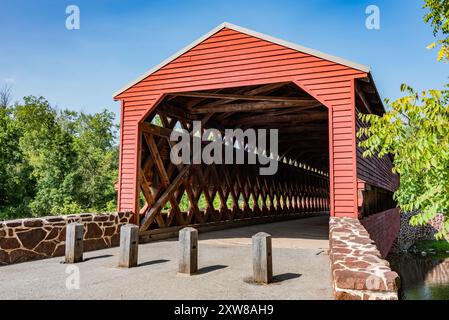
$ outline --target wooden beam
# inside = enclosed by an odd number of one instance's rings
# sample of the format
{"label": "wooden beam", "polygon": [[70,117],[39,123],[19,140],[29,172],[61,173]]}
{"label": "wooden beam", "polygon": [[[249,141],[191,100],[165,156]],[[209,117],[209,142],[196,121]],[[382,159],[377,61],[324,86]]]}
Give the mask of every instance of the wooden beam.
{"label": "wooden beam", "polygon": [[207,122],[211,119],[214,114],[213,112],[209,112],[211,113],[207,113],[201,120],[201,126],[205,126]]}
{"label": "wooden beam", "polygon": [[281,159],[287,155],[293,148],[293,146],[289,146],[286,150],[281,153],[279,153],[279,156]]}
{"label": "wooden beam", "polygon": [[147,122],[143,122],[141,125],[141,128],[143,132],[149,134],[158,136],[166,138],[170,138],[171,133],[173,130],[169,128],[157,126],[153,124]]}
{"label": "wooden beam", "polygon": [[171,93],[167,95],[173,95],[189,97],[199,97],[217,99],[238,100],[261,101],[272,101],[281,102],[285,101],[300,102],[305,102],[316,101],[312,98],[304,98],[284,97],[262,96],[249,95],[227,94],[223,94],[203,92],[183,92],[179,93]]}
{"label": "wooden beam", "polygon": [[304,101],[296,100],[298,101],[268,101],[244,103],[227,104],[216,106],[199,107],[191,109],[191,114],[199,114],[215,112],[216,113],[221,112],[258,112],[262,110],[282,108],[297,107],[304,107],[300,110],[306,110],[314,108],[321,106],[321,103],[314,100],[310,100]]}
{"label": "wooden beam", "polygon": [[362,82],[358,84],[360,85],[360,86],[363,91],[369,94],[375,94],[376,92],[375,88],[371,85],[371,84]]}
{"label": "wooden beam", "polygon": [[173,117],[181,119],[185,119],[194,120],[196,119],[192,119],[191,114],[190,114],[184,109],[180,107],[174,105],[165,101],[164,101],[157,107],[158,112]]}
{"label": "wooden beam", "polygon": [[[202,98],[202,97],[200,98],[190,99],[184,103],[185,107],[189,108],[193,107],[198,104],[199,104],[203,101],[207,99],[208,98]],[[217,89],[219,90],[214,90],[213,93],[219,93],[224,89]],[[173,97],[168,97],[171,98],[176,98],[176,96],[171,96]]]}
{"label": "wooden beam", "polygon": [[222,113],[216,116],[215,119],[216,121],[220,122],[227,118],[228,118],[234,115],[236,113],[234,112],[229,112],[227,113]]}
{"label": "wooden beam", "polygon": [[152,135],[144,133],[144,137],[148,147],[149,147],[150,152],[157,170],[158,170],[159,176],[163,185],[166,186],[170,183],[169,178],[165,170],[164,164],[162,159],[159,154],[158,146],[156,144]]}
{"label": "wooden beam", "polygon": [[[286,85],[288,83],[276,83],[272,84],[264,85],[248,91],[238,92],[243,94],[253,96],[251,95],[269,94],[282,87]],[[206,108],[219,106],[222,105],[227,104],[236,100],[236,99],[229,99],[224,100],[218,100],[201,106],[202,108]],[[220,121],[232,115],[235,112],[231,112],[229,113],[220,115],[216,120]]]}
{"label": "wooden beam", "polygon": [[358,96],[369,113],[373,113],[372,109],[368,101],[367,101],[363,92],[359,85],[356,82],[355,85],[355,91]]}
{"label": "wooden beam", "polygon": [[150,185],[146,179],[145,175],[144,175],[143,171],[140,171],[140,178],[141,190],[143,194],[146,201],[147,205],[151,206],[154,202],[154,200],[153,196],[150,191]]}
{"label": "wooden beam", "polygon": [[306,125],[299,126],[285,127],[279,128],[279,133],[281,134],[296,133],[303,133],[303,132],[316,134],[317,133],[326,133],[327,135],[328,130],[327,125],[323,126],[321,126],[314,124],[304,124]]}
{"label": "wooden beam", "polygon": [[245,94],[249,95],[253,95],[266,94],[270,93],[288,84],[288,82],[284,82],[282,83],[274,83],[261,86],[257,88],[251,90],[245,93]]}
{"label": "wooden beam", "polygon": [[143,219],[141,223],[140,231],[146,231],[154,219],[156,215],[160,210],[164,204],[168,201],[168,199],[172,194],[179,186],[183,181],[184,177],[188,172],[191,166],[192,165],[186,165],[179,173],[175,179],[171,183],[167,188],[164,193],[160,196],[151,208],[147,213]]}
{"label": "wooden beam", "polygon": [[303,135],[299,136],[294,134],[288,135],[284,135],[280,137],[279,138],[279,142],[286,141],[296,141],[300,142],[303,141],[322,140],[326,140],[328,136],[324,135],[318,134],[313,133],[309,135]]}
{"label": "wooden beam", "polygon": [[[163,187],[166,188],[170,185],[170,176],[167,172],[165,168],[157,146],[152,135],[144,133],[144,136],[155,164]],[[179,209],[179,205],[173,195],[169,195],[168,200],[170,201],[171,207],[174,211],[180,223],[182,224],[184,220],[181,213]]]}
{"label": "wooden beam", "polygon": [[285,115],[269,117],[265,115],[261,115],[250,117],[244,117],[237,120],[228,120],[224,121],[224,125],[247,125],[245,126],[271,125],[271,128],[275,128],[277,126],[282,126],[286,124],[298,124],[310,122],[320,120],[327,119],[328,115],[327,112],[316,112],[316,113],[301,115]]}
{"label": "wooden beam", "polygon": [[[143,122],[141,125],[142,132],[149,134],[154,135],[165,138],[170,139],[171,134],[174,129],[158,126],[147,122]],[[201,119],[201,123],[202,127],[207,123],[212,116],[214,114],[210,113],[205,116]],[[191,137],[193,134],[192,130],[189,134]]]}

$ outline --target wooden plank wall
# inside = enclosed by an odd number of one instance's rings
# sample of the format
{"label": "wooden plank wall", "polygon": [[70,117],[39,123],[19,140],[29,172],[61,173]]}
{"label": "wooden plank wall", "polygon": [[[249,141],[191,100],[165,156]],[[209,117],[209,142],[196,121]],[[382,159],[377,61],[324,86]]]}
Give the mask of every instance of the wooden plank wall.
{"label": "wooden plank wall", "polygon": [[138,121],[152,108],[159,97],[165,92],[193,91],[291,81],[298,83],[301,87],[327,106],[333,109],[329,123],[331,128],[331,192],[336,197],[331,202],[332,214],[339,216],[357,216],[357,192],[354,113],[354,78],[365,77],[365,73],[337,63],[313,56],[226,28],[223,28],[215,34],[116,97],[124,101],[123,112],[121,158],[119,210],[136,212],[137,184],[138,150],[140,142],[138,130]]}
{"label": "wooden plank wall", "polygon": [[[392,173],[392,164],[391,159],[387,156],[380,158],[376,156],[368,158],[363,158],[363,149],[358,146],[361,139],[357,137],[357,174],[360,181],[359,189],[364,189],[364,184],[368,184],[374,186],[393,192],[397,189],[399,181],[398,176]],[[356,118],[356,131],[361,127],[366,127],[366,124],[362,123],[358,116]],[[357,114],[360,112],[356,109]]]}

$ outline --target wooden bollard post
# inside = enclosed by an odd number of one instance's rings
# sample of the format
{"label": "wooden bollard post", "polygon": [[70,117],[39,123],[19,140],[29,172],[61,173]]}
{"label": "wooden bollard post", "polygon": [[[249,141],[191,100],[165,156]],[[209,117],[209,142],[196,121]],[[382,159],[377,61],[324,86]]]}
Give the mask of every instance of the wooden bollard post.
{"label": "wooden bollard post", "polygon": [[179,273],[192,274],[198,271],[198,267],[198,232],[195,228],[187,227],[179,231],[179,247],[180,251],[179,264]]}
{"label": "wooden bollard post", "polygon": [[71,223],[67,225],[66,230],[65,256],[65,263],[75,263],[83,261],[83,235],[84,231],[83,224],[77,223]]}
{"label": "wooden bollard post", "polygon": [[252,245],[253,267],[253,280],[257,283],[268,283],[272,282],[273,269],[272,268],[272,254],[271,235],[264,232],[260,232],[252,237]]}
{"label": "wooden bollard post", "polygon": [[138,260],[138,240],[139,234],[138,236],[139,227],[135,225],[131,224],[126,224],[121,227],[120,234],[120,242],[119,263],[119,267],[129,268],[137,266]]}

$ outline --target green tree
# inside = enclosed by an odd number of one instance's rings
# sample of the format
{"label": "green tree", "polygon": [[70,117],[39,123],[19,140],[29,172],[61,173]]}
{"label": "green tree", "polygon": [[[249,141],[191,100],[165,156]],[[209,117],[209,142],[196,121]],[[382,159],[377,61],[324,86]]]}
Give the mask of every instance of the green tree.
{"label": "green tree", "polygon": [[14,113],[15,120],[17,124],[22,130],[22,134],[18,141],[21,149],[32,168],[32,175],[36,182],[36,195],[30,203],[30,208],[34,216],[64,212],[64,206],[73,202],[73,187],[71,184],[71,172],[76,163],[76,154],[72,148],[73,138],[68,132],[64,130],[57,120],[57,113],[43,97],[39,97],[30,96],[24,98],[24,104],[16,106]]}
{"label": "green tree", "polygon": [[119,152],[118,147],[115,143],[117,128],[113,123],[114,117],[114,113],[106,111],[92,115],[82,113],[78,115],[73,123],[74,137],[73,147],[77,155],[77,164],[75,169],[72,174],[73,182],[76,186],[75,191],[75,201],[83,208],[91,211],[104,210],[110,211],[115,210],[116,204],[116,192],[114,188],[114,184],[118,176],[118,156]]}
{"label": "green tree", "polygon": [[449,13],[449,1],[445,0],[425,0],[424,8],[428,10],[428,13],[424,17],[424,21],[430,24],[433,29],[433,34],[436,39],[435,42],[431,43],[427,48],[433,48],[440,47],[438,54],[438,61],[449,61],[449,23],[448,19]]}
{"label": "green tree", "polygon": [[[418,210],[422,213],[412,217],[412,223],[416,225],[423,225],[429,222],[439,213],[449,213],[449,109],[447,105],[449,98],[449,92],[432,90],[425,92],[417,93],[405,85],[402,89],[409,94],[389,104],[390,110],[380,117],[372,114],[360,115],[361,119],[370,125],[368,128],[361,128],[357,135],[365,139],[359,144],[365,149],[364,156],[377,156],[381,157],[388,153],[394,155],[393,172],[400,174],[400,185],[394,196],[400,208],[405,211]],[[444,235],[449,229],[449,220],[446,220],[438,236]]]}
{"label": "green tree", "polygon": [[38,216],[53,214],[112,211],[116,209],[116,195],[114,184],[118,176],[118,162],[117,127],[114,123],[114,113],[106,111],[94,114],[79,113],[67,110],[57,111],[42,97],[29,96],[23,99],[23,103],[0,109],[0,218],[12,218],[31,215]]}
{"label": "green tree", "polygon": [[12,117],[13,109],[6,107],[0,109],[0,218],[10,218],[30,215],[30,211],[28,207],[28,202],[33,195],[33,187],[35,182],[31,178],[31,169],[18,143],[17,143],[21,134],[21,130]]}
{"label": "green tree", "polygon": [[[421,213],[411,218],[411,225],[424,225],[430,222],[437,214],[442,213],[446,218],[436,237],[441,238],[448,235],[449,225],[449,90],[432,90],[417,92],[407,85],[402,85],[401,89],[405,96],[393,102],[387,100],[388,110],[383,116],[361,114],[360,118],[370,126],[359,129],[358,136],[363,139],[359,145],[365,149],[364,156],[369,157],[390,154],[394,155],[393,171],[400,175],[400,186],[394,195],[399,207],[405,211],[416,210]],[[441,46],[438,56],[438,60],[449,60],[449,0],[426,0],[424,8],[430,11],[424,16],[424,21],[431,23],[436,42],[429,47]]]}

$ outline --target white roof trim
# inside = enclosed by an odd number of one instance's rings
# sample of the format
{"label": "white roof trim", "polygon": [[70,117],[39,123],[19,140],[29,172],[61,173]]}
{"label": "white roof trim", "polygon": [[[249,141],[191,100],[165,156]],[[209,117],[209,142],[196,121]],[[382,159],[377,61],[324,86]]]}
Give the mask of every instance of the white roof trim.
{"label": "white roof trim", "polygon": [[207,33],[165,60],[138,78],[128,84],[113,94],[113,98],[139,82],[158,70],[199,44],[222,29],[227,28],[252,36],[289,48],[299,51],[346,66],[368,73],[370,72],[370,68],[366,66],[341,58],[334,56],[312,49],[305,47],[280,39],[273,37],[248,29],[230,23],[224,22]]}

